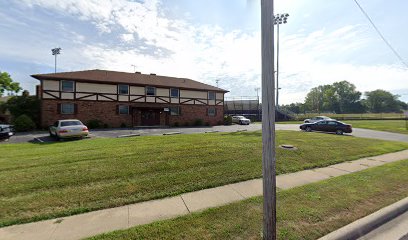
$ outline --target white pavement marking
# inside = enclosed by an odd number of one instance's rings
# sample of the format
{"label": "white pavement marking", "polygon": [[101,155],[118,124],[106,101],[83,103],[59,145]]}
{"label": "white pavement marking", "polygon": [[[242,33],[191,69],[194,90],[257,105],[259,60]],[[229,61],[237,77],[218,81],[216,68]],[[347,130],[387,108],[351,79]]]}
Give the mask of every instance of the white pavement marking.
{"label": "white pavement marking", "polygon": [[33,138],[41,143],[45,142],[44,141],[37,137],[35,138]]}

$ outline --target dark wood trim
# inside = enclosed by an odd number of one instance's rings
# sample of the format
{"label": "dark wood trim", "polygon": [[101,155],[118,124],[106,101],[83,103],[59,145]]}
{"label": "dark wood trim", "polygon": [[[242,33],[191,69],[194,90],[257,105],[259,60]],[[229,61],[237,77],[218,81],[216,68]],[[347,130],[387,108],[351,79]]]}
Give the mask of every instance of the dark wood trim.
{"label": "dark wood trim", "polygon": [[44,89],[43,94],[46,94],[53,97],[57,99],[61,99],[61,93],[60,91],[59,96],[57,96],[49,92],[47,91],[49,90],[45,90]]}
{"label": "dark wood trim", "polygon": [[223,104],[223,101],[219,101],[218,104],[216,101],[216,105],[220,105]]}
{"label": "dark wood trim", "polygon": [[[164,101],[166,103],[170,103],[171,102],[169,97],[169,101],[166,100],[161,97],[157,97],[154,99],[158,100],[157,99]],[[155,101],[156,103],[158,102],[156,101]],[[167,98],[167,97],[166,96],[166,98]]]}
{"label": "dark wood trim", "polygon": [[[207,103],[203,101],[196,99],[195,100],[195,101],[199,102],[205,105],[207,105]],[[195,105],[195,102],[194,103]]]}
{"label": "dark wood trim", "polygon": [[[75,100],[79,100],[93,96],[97,96],[97,94],[88,94],[90,95],[86,95],[81,97],[75,98]],[[94,100],[89,100],[92,101],[96,101]]]}
{"label": "dark wood trim", "polygon": [[43,80],[60,81],[65,80],[70,81],[74,81],[86,83],[107,84],[111,85],[124,84],[131,86],[143,87],[150,86],[158,88],[178,88],[181,90],[205,91],[213,91],[215,92],[226,93],[230,91],[226,91],[214,90],[206,89],[179,87],[160,85],[150,85],[134,83],[126,82],[105,81],[91,80],[85,79],[81,79],[69,78],[71,79],[64,78],[64,79],[57,77],[40,77],[42,78],[33,77],[39,80]]}
{"label": "dark wood trim", "polygon": [[188,102],[194,101],[194,99],[189,99],[187,100],[182,102],[181,100],[180,103],[180,104],[184,104]]}
{"label": "dark wood trim", "polygon": [[[118,99],[116,99],[103,95],[105,94],[100,94],[100,96],[111,100],[114,101],[118,101]],[[108,94],[111,95],[118,95],[116,94]]]}
{"label": "dark wood trim", "polygon": [[[145,97],[146,96],[143,95],[139,96],[139,97],[129,101],[130,102],[134,102],[140,99],[145,98]],[[137,96],[139,95],[135,95],[133,96]],[[145,99],[145,101],[146,101],[146,100]]]}

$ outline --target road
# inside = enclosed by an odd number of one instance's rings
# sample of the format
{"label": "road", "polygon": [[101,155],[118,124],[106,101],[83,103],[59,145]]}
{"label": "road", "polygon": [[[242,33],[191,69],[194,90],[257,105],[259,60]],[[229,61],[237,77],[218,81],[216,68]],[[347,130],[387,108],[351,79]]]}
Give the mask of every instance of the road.
{"label": "road", "polygon": [[408,240],[408,211],[403,214],[392,220],[383,225],[380,226],[359,239],[360,240]]}
{"label": "road", "polygon": [[[98,130],[91,130],[90,139],[101,138],[115,138],[120,136],[137,134],[141,136],[156,135],[162,135],[166,133],[179,132],[183,134],[201,133],[210,132],[225,132],[248,131],[255,131],[263,129],[261,124],[253,124],[249,125],[237,125],[225,126],[203,127],[168,128],[154,128],[132,129],[110,129],[106,130],[102,129]],[[352,135],[358,137],[378,139],[396,141],[408,142],[408,135],[363,129],[355,128],[354,127]],[[35,143],[42,142],[52,142],[56,140],[48,136],[48,132],[42,131],[44,132],[18,133],[7,142],[1,142],[4,143],[16,143],[31,142]],[[299,124],[276,124],[276,130],[284,130],[299,131]],[[321,134],[320,132],[315,134]]]}

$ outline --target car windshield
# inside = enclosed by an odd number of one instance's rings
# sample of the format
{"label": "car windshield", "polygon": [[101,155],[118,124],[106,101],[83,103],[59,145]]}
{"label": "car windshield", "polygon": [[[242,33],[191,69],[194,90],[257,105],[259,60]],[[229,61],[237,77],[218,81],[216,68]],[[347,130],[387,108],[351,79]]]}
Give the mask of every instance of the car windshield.
{"label": "car windshield", "polygon": [[61,122],[61,127],[70,126],[76,126],[81,125],[83,124],[79,121],[65,121]]}

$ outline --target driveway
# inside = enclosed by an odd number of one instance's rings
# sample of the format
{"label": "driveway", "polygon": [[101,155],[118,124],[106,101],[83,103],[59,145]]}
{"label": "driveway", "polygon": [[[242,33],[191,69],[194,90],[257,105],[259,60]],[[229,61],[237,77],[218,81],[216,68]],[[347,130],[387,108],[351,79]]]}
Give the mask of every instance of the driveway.
{"label": "driveway", "polygon": [[[170,128],[154,128],[132,129],[108,129],[92,130],[88,139],[103,138],[113,138],[136,135],[144,136],[159,135],[175,133],[189,134],[211,132],[225,132],[248,131],[255,131],[263,129],[261,124],[252,124],[250,125],[237,125],[225,126],[203,127]],[[353,128],[353,132],[352,135],[357,137],[406,142],[408,142],[408,135],[402,134],[378,131],[357,128]],[[1,142],[4,143],[12,143],[35,142],[52,142],[56,140],[48,136],[48,132],[42,131],[44,132],[18,133],[7,142]],[[276,124],[276,130],[282,130],[299,131],[299,124]]]}

